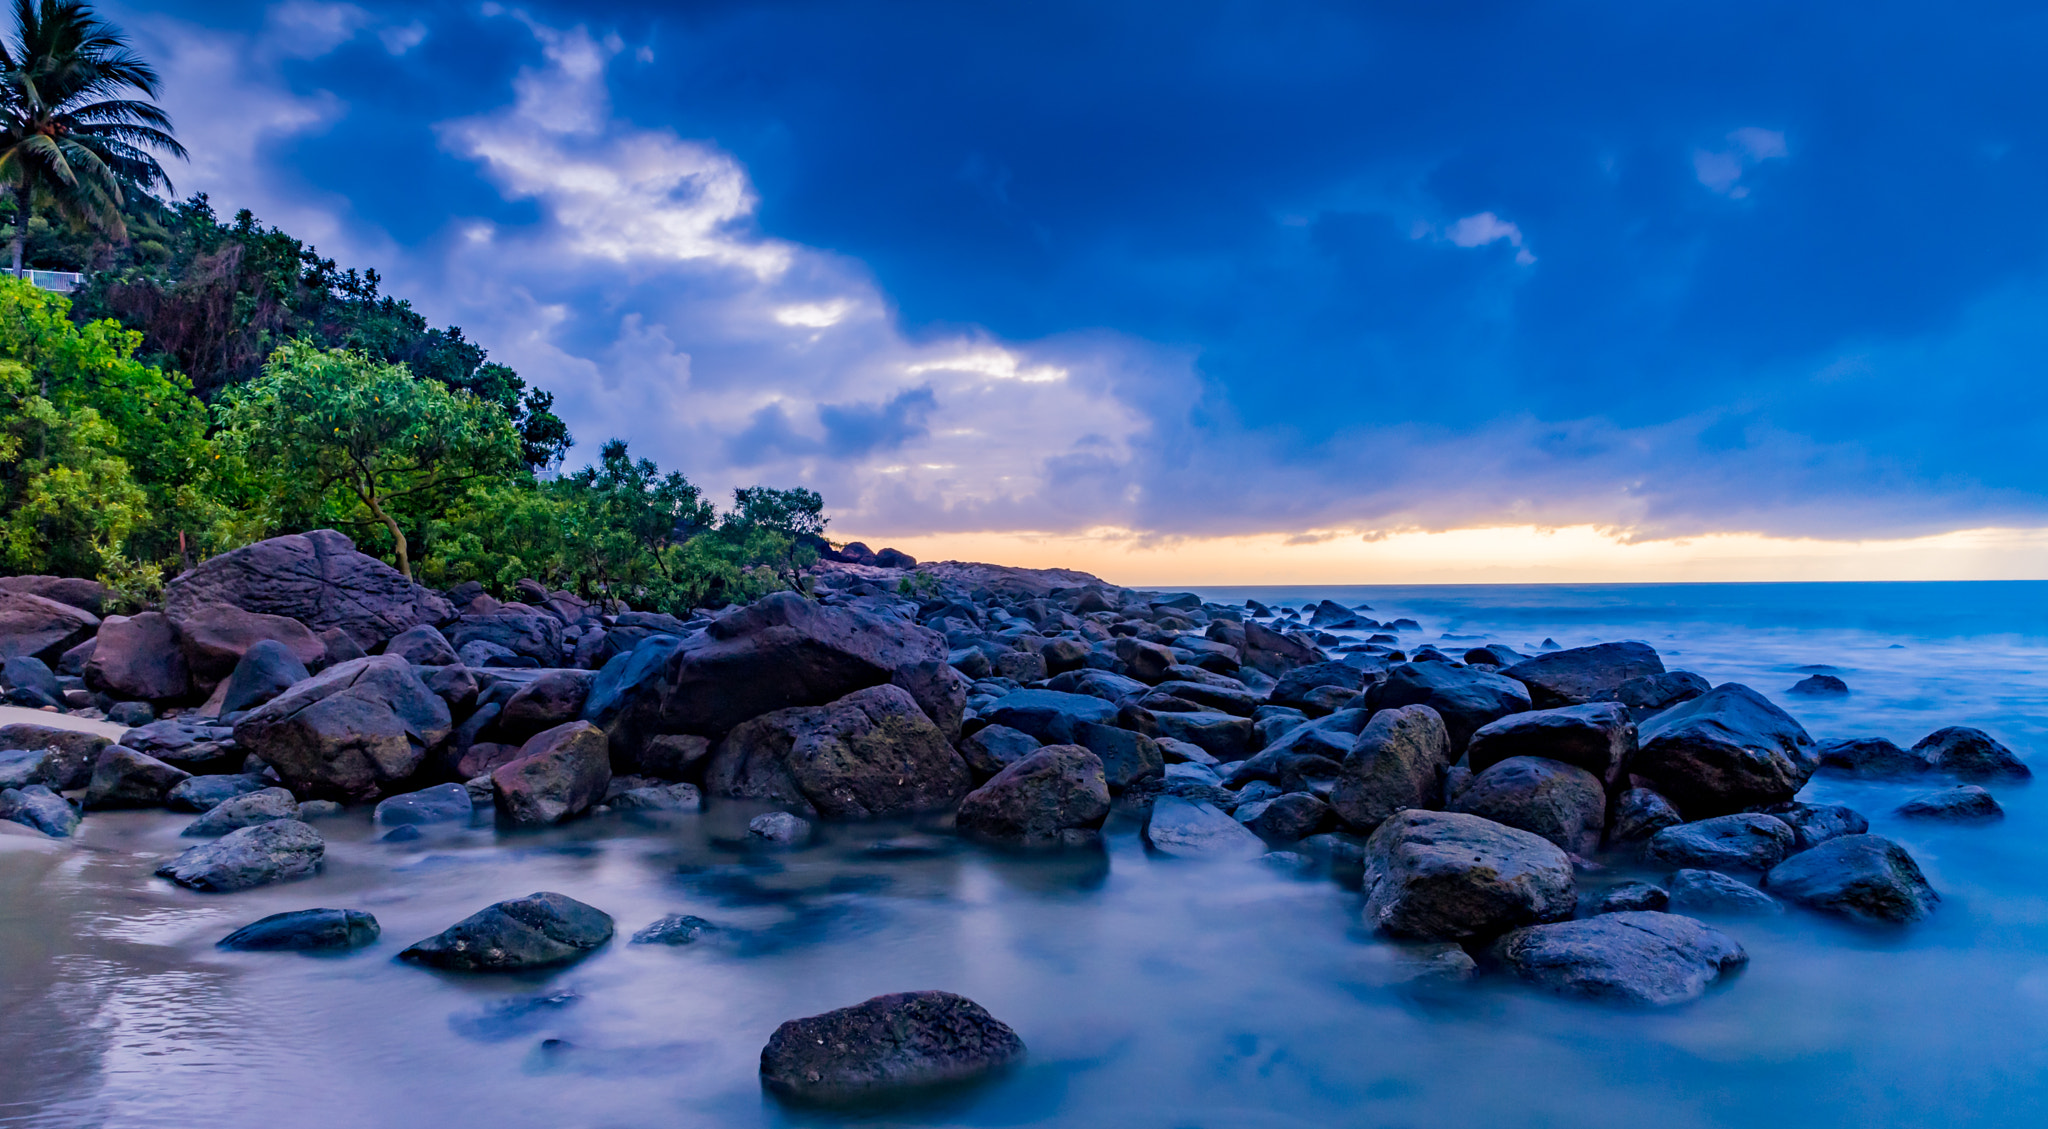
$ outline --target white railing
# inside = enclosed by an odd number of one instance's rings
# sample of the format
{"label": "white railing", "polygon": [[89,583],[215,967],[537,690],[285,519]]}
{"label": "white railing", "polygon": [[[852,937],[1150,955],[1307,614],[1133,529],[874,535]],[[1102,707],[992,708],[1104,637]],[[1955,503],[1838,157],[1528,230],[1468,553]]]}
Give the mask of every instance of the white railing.
{"label": "white railing", "polygon": [[85,277],[83,273],[40,270],[28,270],[23,272],[23,277],[34,285],[47,290],[62,293],[72,292],[83,284]]}

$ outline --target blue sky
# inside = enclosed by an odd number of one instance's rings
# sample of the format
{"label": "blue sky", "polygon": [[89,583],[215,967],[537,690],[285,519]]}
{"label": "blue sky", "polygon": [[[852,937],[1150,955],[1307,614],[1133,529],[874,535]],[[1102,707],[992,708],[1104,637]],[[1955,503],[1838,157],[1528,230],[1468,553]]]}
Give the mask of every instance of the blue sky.
{"label": "blue sky", "polygon": [[1585,525],[1623,542],[1734,533],[1851,542],[2048,525],[2042,452],[2048,419],[2048,12],[2022,4],[1566,4],[348,3],[163,2],[107,6],[159,60],[195,163],[178,178],[364,266],[558,395],[586,456],[610,434],[716,488],[756,481],[821,488],[848,536],[1103,531],[1138,539],[1276,536],[1373,544],[1391,531]]}

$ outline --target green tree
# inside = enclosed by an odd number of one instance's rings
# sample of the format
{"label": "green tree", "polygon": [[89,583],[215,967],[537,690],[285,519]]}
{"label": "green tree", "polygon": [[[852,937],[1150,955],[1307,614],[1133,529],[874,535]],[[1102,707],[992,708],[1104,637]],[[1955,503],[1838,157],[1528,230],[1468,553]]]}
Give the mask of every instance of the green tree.
{"label": "green tree", "polygon": [[29,222],[36,205],[47,203],[76,227],[97,228],[117,240],[127,239],[122,204],[127,190],[170,185],[152,149],[183,158],[186,152],[173,135],[171,121],[153,102],[159,81],[155,70],[131,50],[122,31],[99,19],[83,0],[15,0],[16,37],[0,46],[0,177],[14,194],[16,219],[11,247],[14,273],[20,277]]}
{"label": "green tree", "polygon": [[114,451],[116,432],[91,407],[62,408],[43,393],[41,382],[29,368],[15,360],[0,360],[0,518],[1,554],[10,570],[118,580],[134,571],[123,557],[123,545],[146,507],[145,494],[132,480],[127,463]]}
{"label": "green tree", "polygon": [[299,343],[286,344],[273,355],[262,377],[228,391],[219,410],[219,443],[238,456],[265,487],[279,526],[339,509],[349,520],[374,522],[388,531],[397,568],[412,577],[411,553],[402,518],[421,524],[475,486],[506,479],[521,470],[519,437],[502,407],[465,391],[452,391],[438,382],[417,379],[402,365],[377,362],[360,353]]}

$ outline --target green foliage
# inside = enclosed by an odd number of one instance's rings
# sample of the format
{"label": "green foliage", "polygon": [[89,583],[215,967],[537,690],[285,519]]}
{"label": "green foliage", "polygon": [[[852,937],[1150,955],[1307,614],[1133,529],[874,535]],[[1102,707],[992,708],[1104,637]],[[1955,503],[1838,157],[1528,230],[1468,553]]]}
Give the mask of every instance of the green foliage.
{"label": "green foliage", "polygon": [[898,580],[898,594],[919,599],[937,598],[942,589],[941,583],[935,574],[927,572],[917,572]]}

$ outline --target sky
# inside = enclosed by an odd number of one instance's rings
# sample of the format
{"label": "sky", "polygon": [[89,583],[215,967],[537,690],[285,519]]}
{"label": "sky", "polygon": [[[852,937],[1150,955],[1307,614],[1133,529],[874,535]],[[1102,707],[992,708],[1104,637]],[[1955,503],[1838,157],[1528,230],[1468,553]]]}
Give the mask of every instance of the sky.
{"label": "sky", "polygon": [[359,267],[555,394],[585,462],[611,436],[721,494],[738,485],[810,486],[826,496],[833,536],[935,557],[1086,568],[1123,583],[2048,578],[2048,8],[2014,3],[1287,3],[454,2],[155,0],[101,5],[157,64],[191,163],[171,169],[179,193],[206,191],[223,214],[243,207]]}

